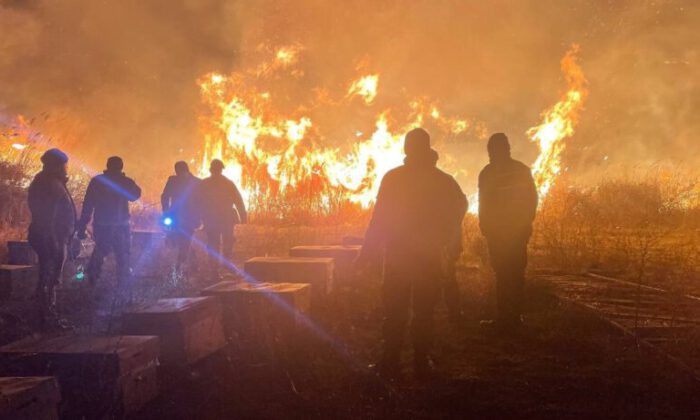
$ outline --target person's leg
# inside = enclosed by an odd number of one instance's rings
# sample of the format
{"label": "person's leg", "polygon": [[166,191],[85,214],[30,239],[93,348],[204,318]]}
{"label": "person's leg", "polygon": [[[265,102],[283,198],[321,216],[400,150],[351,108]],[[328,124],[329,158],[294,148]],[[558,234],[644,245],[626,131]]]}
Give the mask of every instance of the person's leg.
{"label": "person's leg", "polygon": [[115,253],[116,272],[118,287],[126,297],[128,300],[132,291],[132,279],[130,263],[130,230],[129,226],[114,226],[112,232],[112,246]]}
{"label": "person's leg", "polygon": [[182,228],[177,234],[176,240],[177,254],[177,259],[175,267],[177,271],[187,271],[190,267],[192,259],[191,242],[192,244],[193,229],[188,229]]}
{"label": "person's leg", "polygon": [[462,315],[461,300],[461,295],[456,273],[455,261],[447,261],[445,265],[444,271],[441,276],[443,281],[443,295],[449,318],[451,322],[459,321]]}
{"label": "person's leg", "polygon": [[512,271],[510,265],[511,244],[507,241],[500,239],[489,239],[488,244],[490,262],[495,273],[496,278],[497,322],[502,326],[511,323],[513,319],[512,286]]}
{"label": "person's leg", "polygon": [[101,275],[104,259],[109,253],[111,249],[111,234],[109,227],[96,225],[93,225],[93,233],[95,245],[86,270],[91,287],[96,285]]}
{"label": "person's leg", "polygon": [[66,257],[66,246],[61,246],[53,251],[49,261],[50,266],[46,288],[46,297],[49,311],[51,316],[57,317],[56,306],[56,287],[60,284]]}
{"label": "person's leg", "polygon": [[410,279],[413,287],[412,295],[412,303],[413,315],[411,328],[414,351],[414,365],[418,374],[424,373],[424,369],[428,368],[429,352],[433,342],[434,331],[433,328],[434,308],[438,300],[440,289],[440,268],[439,261],[427,262],[423,264],[414,271],[414,276]]}
{"label": "person's leg", "polygon": [[387,263],[384,276],[383,287],[383,302],[384,310],[383,335],[384,342],[383,353],[381,361],[381,368],[391,371],[397,370],[399,366],[400,354],[410,313],[410,301],[411,297],[410,288],[410,281],[404,277],[403,271],[391,264]]}
{"label": "person's leg", "polygon": [[29,240],[30,244],[37,255],[38,259],[38,280],[36,288],[33,294],[33,298],[39,302],[41,301],[45,293],[45,289],[50,277],[50,256],[46,248],[45,244],[47,238],[39,235],[31,235],[30,233]]}
{"label": "person's leg", "polygon": [[510,303],[512,310],[512,321],[518,325],[521,321],[521,317],[523,310],[525,272],[527,264],[527,240],[517,239],[512,242],[511,252],[509,256],[510,292]]}
{"label": "person's leg", "polygon": [[222,242],[222,254],[226,262],[224,263],[226,271],[230,271],[228,264],[232,263],[235,238],[234,237],[234,225],[231,223],[226,223],[223,227],[221,232]]}
{"label": "person's leg", "polygon": [[221,239],[221,234],[218,226],[206,226],[207,250],[210,274],[214,275],[218,275],[219,270],[218,269],[220,263],[221,253],[220,245]]}

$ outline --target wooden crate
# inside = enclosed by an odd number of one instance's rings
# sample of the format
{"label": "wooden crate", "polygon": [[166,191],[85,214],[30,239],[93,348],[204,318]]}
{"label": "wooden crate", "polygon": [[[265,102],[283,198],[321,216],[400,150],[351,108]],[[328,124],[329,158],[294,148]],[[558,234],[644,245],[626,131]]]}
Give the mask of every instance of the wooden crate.
{"label": "wooden crate", "polygon": [[260,282],[307,283],[311,285],[312,305],[321,305],[326,295],[332,291],[334,266],[332,258],[281,257],[255,257],[245,262],[244,269],[255,280]]}
{"label": "wooden crate", "polygon": [[37,286],[38,280],[38,275],[37,270],[34,266],[28,265],[6,265],[0,265],[0,300],[11,299],[25,299],[30,298]]}
{"label": "wooden crate", "polygon": [[156,370],[159,351],[159,338],[151,336],[126,336],[100,337],[69,335],[51,338],[30,338],[0,347],[0,368],[3,374],[17,376],[55,376],[59,381],[63,400],[60,411],[63,418],[105,418],[117,417],[137,410],[157,395],[158,391]]}
{"label": "wooden crate", "polygon": [[222,305],[216,298],[209,297],[162,299],[154,303],[144,305],[124,314],[122,320],[122,333],[126,335],[157,335],[161,341],[161,363],[166,366],[184,365],[195,362],[221,349],[226,343],[223,330]]}
{"label": "wooden crate", "polygon": [[340,245],[312,245],[308,246],[298,246],[291,248],[289,253],[291,257],[333,258],[335,270],[335,279],[347,277],[351,272],[353,263],[358,256],[361,250],[361,246],[355,245],[350,246]]}
{"label": "wooden crate", "polygon": [[224,281],[204,289],[201,293],[206,296],[217,296],[223,304],[224,312],[224,321],[227,337],[232,338],[254,334],[258,331],[270,329],[281,331],[296,328],[310,310],[311,288],[310,284],[294,283],[262,283],[254,284],[243,282]]}
{"label": "wooden crate", "polygon": [[7,241],[8,255],[8,263],[14,265],[38,265],[38,257],[32,248],[28,241]]}
{"label": "wooden crate", "polygon": [[58,406],[61,399],[58,383],[54,377],[46,376],[39,377],[0,377],[0,418],[16,420],[59,420]]}

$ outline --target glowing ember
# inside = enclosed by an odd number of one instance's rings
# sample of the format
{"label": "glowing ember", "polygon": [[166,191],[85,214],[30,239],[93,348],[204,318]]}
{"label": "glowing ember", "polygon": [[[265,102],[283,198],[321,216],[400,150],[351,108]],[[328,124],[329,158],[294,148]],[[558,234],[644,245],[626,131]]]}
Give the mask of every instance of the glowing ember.
{"label": "glowing ember", "polygon": [[27,146],[26,144],[16,143],[14,143],[10,146],[13,148],[17,150],[24,150]]}

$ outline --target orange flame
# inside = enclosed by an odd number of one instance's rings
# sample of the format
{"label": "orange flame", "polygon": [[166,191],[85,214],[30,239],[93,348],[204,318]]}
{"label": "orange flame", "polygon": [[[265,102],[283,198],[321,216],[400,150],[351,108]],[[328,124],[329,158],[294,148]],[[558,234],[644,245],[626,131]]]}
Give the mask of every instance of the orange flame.
{"label": "orange flame", "polygon": [[566,54],[561,61],[561,67],[567,83],[567,90],[563,95],[560,101],[550,108],[542,113],[542,123],[529,129],[527,133],[531,140],[537,144],[540,152],[532,168],[534,177],[540,197],[545,196],[561,171],[561,156],[566,146],[565,139],[571,137],[574,133],[574,129],[577,124],[579,114],[583,109],[584,102],[588,94],[587,81],[580,66],[577,62],[577,55],[579,51],[579,45],[573,45]]}
{"label": "orange flame", "polygon": [[[209,159],[218,158],[225,162],[225,174],[242,188],[243,194],[253,208],[273,202],[292,202],[301,196],[313,201],[323,211],[328,212],[334,203],[350,203],[362,208],[368,208],[375,199],[381,178],[389,170],[403,163],[403,134],[409,129],[423,124],[427,118],[444,133],[464,133],[471,129],[479,130],[481,126],[465,119],[443,116],[436,104],[424,99],[407,101],[409,109],[402,114],[394,109],[378,109],[380,74],[364,74],[351,81],[345,94],[334,95],[323,89],[312,90],[317,95],[309,104],[297,105],[284,111],[285,94],[277,91],[292,88],[298,83],[286,83],[279,88],[282,79],[278,73],[285,72],[296,78],[303,73],[296,68],[299,47],[288,66],[275,66],[274,63],[289,56],[278,48],[271,58],[272,64],[263,63],[251,71],[243,70],[230,75],[210,74],[200,79],[199,83],[205,108],[200,120],[205,143],[201,172],[205,175]],[[340,136],[351,136],[351,141],[344,142],[346,149],[318,146],[322,141],[325,145],[337,135],[321,124],[334,112],[351,116],[342,120],[342,124],[354,124],[355,128],[346,131]],[[366,113],[377,109],[370,127],[366,127]]]}

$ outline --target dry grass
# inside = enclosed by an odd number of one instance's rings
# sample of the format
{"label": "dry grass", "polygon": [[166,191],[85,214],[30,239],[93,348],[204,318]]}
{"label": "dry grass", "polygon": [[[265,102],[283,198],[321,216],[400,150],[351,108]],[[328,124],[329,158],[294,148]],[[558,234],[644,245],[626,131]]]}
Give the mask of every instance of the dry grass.
{"label": "dry grass", "polygon": [[537,264],[572,271],[596,269],[641,283],[654,283],[667,288],[681,288],[689,290],[700,290],[700,207],[697,194],[697,179],[683,176],[661,176],[655,173],[634,178],[623,178],[605,181],[593,187],[581,187],[561,181],[542,202],[537,218],[532,250],[538,253]]}

